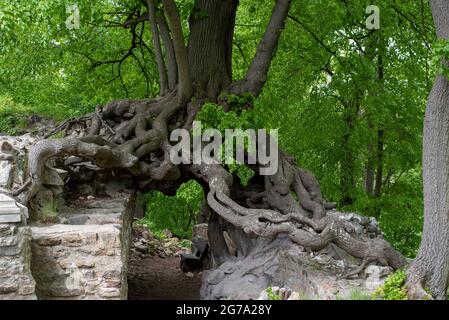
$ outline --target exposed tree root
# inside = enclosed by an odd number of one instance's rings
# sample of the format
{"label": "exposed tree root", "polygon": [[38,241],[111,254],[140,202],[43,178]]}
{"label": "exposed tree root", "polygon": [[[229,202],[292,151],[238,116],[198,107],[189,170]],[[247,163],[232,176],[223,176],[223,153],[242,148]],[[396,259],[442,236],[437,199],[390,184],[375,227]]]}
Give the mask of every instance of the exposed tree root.
{"label": "exposed tree root", "polygon": [[405,284],[407,292],[408,297],[413,300],[432,300],[434,299],[431,294],[424,289],[424,284],[426,280],[426,277],[422,275],[422,271],[416,269],[412,262],[412,264],[407,271],[407,279]]}
{"label": "exposed tree root", "polygon": [[[275,237],[279,234],[287,234],[292,241],[312,251],[319,251],[325,248],[331,243],[333,243],[351,255],[361,259],[365,262],[371,262],[375,261],[383,265],[390,266],[396,269],[403,267],[406,262],[405,258],[383,239],[371,239],[352,236],[353,231],[350,225],[330,216],[323,217],[319,219],[314,215],[314,219],[308,217],[305,209],[282,214],[281,212],[267,209],[254,209],[242,207],[229,197],[232,178],[224,169],[218,166],[202,166],[194,167],[193,171],[209,183],[210,191],[207,196],[208,203],[212,210],[226,221],[239,228],[251,236]],[[282,188],[278,187],[283,195],[291,194]],[[265,195],[260,194],[256,197],[264,197]],[[301,195],[298,195],[301,204]],[[364,262],[363,268],[368,264]],[[362,270],[357,270],[357,275]]]}

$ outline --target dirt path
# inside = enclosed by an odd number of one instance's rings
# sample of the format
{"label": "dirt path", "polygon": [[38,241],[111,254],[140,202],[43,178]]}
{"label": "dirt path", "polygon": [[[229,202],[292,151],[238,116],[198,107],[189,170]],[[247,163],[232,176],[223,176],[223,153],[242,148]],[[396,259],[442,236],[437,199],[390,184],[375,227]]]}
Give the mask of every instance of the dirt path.
{"label": "dirt path", "polygon": [[162,257],[155,255],[140,255],[131,249],[130,255],[128,279],[128,298],[131,300],[198,300],[201,283],[201,276],[195,273],[192,278],[187,277],[179,268],[180,260],[179,256]]}

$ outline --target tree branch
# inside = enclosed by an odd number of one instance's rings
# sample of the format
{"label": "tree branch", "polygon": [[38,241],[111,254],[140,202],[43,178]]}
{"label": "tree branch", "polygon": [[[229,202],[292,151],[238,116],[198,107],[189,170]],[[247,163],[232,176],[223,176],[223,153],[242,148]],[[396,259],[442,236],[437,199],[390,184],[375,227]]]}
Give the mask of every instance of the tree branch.
{"label": "tree branch", "polygon": [[234,94],[241,95],[247,92],[257,97],[260,93],[267,80],[268,73],[274,53],[284,26],[284,23],[290,8],[291,0],[278,0],[275,5],[270,20],[263,37],[259,44],[258,48],[250,67],[244,79],[235,82],[229,87],[228,91]]}

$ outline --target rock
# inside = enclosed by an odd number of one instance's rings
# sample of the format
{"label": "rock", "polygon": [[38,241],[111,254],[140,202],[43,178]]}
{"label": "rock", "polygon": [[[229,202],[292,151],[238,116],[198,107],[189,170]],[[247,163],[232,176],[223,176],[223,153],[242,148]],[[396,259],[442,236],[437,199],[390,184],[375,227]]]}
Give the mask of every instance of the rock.
{"label": "rock", "polygon": [[3,188],[10,190],[12,187],[14,176],[14,172],[15,168],[13,164],[7,161],[0,161],[0,187]]}
{"label": "rock", "polygon": [[[278,287],[274,286],[276,287],[271,287],[271,293],[279,297],[280,300],[291,300],[289,299],[292,294],[292,290],[288,288],[282,288]],[[257,300],[269,300],[270,298],[268,292],[268,288],[267,288],[260,293],[260,295]]]}
{"label": "rock", "polygon": [[[392,272],[391,268],[374,265],[368,267],[365,274],[353,279],[340,279],[342,275],[350,272],[360,265],[360,260],[351,256],[339,248],[332,244],[322,251],[313,253],[305,251],[294,243],[288,237],[280,235],[275,239],[256,238],[252,240],[240,230],[236,228],[228,228],[229,235],[238,246],[239,252],[237,257],[232,257],[217,268],[204,271],[203,281],[201,289],[201,298],[207,300],[225,299],[229,298],[246,300],[251,299],[264,299],[268,297],[263,291],[270,287],[284,299],[290,299],[294,292],[294,298],[333,300],[343,297],[349,297],[355,289],[368,295],[385,281],[386,277]],[[342,213],[335,210],[327,213],[346,222],[348,227],[355,234],[366,237],[381,237],[381,232],[374,219],[359,216],[353,213]]]}
{"label": "rock", "polygon": [[192,238],[194,241],[197,240],[195,239],[208,241],[208,224],[204,223],[202,224],[198,224],[193,226],[192,233]]}
{"label": "rock", "polygon": [[185,272],[185,276],[188,278],[194,278],[194,274],[191,272],[187,272],[186,274]]}
{"label": "rock", "polygon": [[29,148],[38,140],[29,134],[20,136],[13,137],[7,136],[0,136],[0,187],[9,190],[18,188],[25,182],[25,172],[19,168],[24,168],[27,160],[27,155]]}
{"label": "rock", "polygon": [[35,289],[35,282],[31,272],[31,252],[30,248],[31,238],[30,228],[26,226],[18,226],[0,225],[0,300],[36,300]]}
{"label": "rock", "polygon": [[[38,285],[37,295],[39,299],[57,299],[61,298],[80,299],[127,299],[127,277],[128,259],[131,236],[132,207],[134,207],[132,194],[124,194],[113,199],[103,200],[104,205],[99,201],[95,203],[79,203],[73,208],[72,213],[77,219],[71,219],[71,215],[67,213],[67,218],[72,223],[78,221],[82,222],[80,217],[83,215],[87,217],[86,221],[104,222],[104,224],[75,224],[35,225],[31,227],[33,240],[32,245],[32,269]],[[2,232],[7,233],[7,228],[1,227]],[[94,206],[94,208],[88,208],[88,204]],[[132,250],[136,250],[133,243]],[[141,241],[135,244],[142,245]]]}
{"label": "rock", "polygon": [[166,237],[169,238],[173,238],[173,235],[171,231],[167,229],[166,228],[163,232]]}
{"label": "rock", "polygon": [[80,195],[86,197],[91,196],[96,193],[95,192],[94,187],[93,188],[92,184],[86,183],[82,183],[84,184],[79,184],[76,186],[76,190]]}
{"label": "rock", "polygon": [[146,246],[141,243],[134,243],[134,246],[138,252],[145,253],[147,253],[148,249],[147,251],[147,246]]}
{"label": "rock", "polygon": [[116,298],[120,297],[120,290],[119,290],[115,288],[101,288],[99,292],[100,297],[107,298]]}
{"label": "rock", "polygon": [[392,268],[383,266],[371,265],[366,268],[365,272],[368,276],[365,282],[365,286],[371,291],[373,291],[380,286],[384,284],[385,281],[387,276],[391,274],[393,272]]}
{"label": "rock", "polygon": [[154,239],[154,235],[148,230],[144,230],[142,233],[142,237],[146,240],[152,240]]}

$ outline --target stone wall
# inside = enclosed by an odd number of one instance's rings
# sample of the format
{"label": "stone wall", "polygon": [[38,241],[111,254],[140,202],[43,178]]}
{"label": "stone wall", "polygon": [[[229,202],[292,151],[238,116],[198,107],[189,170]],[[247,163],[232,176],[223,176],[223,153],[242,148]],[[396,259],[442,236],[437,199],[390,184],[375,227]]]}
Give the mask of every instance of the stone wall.
{"label": "stone wall", "polygon": [[16,224],[0,224],[0,300],[32,300],[36,299],[35,290],[35,282],[31,274],[30,264],[31,256],[30,244],[31,240],[31,233],[29,227],[23,226]]}
{"label": "stone wall", "polygon": [[108,199],[94,199],[75,204],[73,209],[66,208],[66,212],[60,212],[66,224],[48,225],[32,225],[32,261],[31,265],[32,273],[36,281],[36,292],[38,299],[127,299],[127,279],[129,246],[131,238],[131,226],[135,195],[129,192],[124,192]]}
{"label": "stone wall", "polygon": [[[128,259],[131,235],[132,220],[136,206],[136,195],[121,184],[111,183],[110,174],[100,171],[93,175],[83,175],[81,168],[71,178],[72,184],[65,191],[63,200],[50,220],[58,223],[51,224],[33,223],[27,225],[28,209],[6,195],[12,190],[19,188],[24,183],[28,149],[37,141],[36,137],[27,134],[19,137],[0,136],[0,299],[77,299],[127,299],[127,283]],[[41,201],[51,201],[51,197],[44,197]],[[56,184],[58,190],[63,188]]]}
{"label": "stone wall", "polygon": [[[201,298],[206,300],[229,299],[247,300],[269,298],[260,295],[268,288],[278,287],[295,292],[302,299],[317,299],[324,300],[347,299],[354,293],[369,296],[379,286],[383,284],[386,278],[393,270],[389,267],[380,266],[374,262],[356,277],[348,279],[343,276],[358,268],[362,261],[349,255],[341,249],[332,244],[319,252],[310,252],[290,240],[288,236],[279,236],[275,239],[262,238],[250,239],[238,228],[228,228],[232,239],[247,245],[246,252],[241,251],[217,268],[209,270],[203,272],[203,281],[201,291]],[[373,218],[362,217],[353,213],[346,213],[328,210],[327,214],[347,222],[346,227],[352,229],[352,234],[361,238],[382,238],[381,231]]]}

